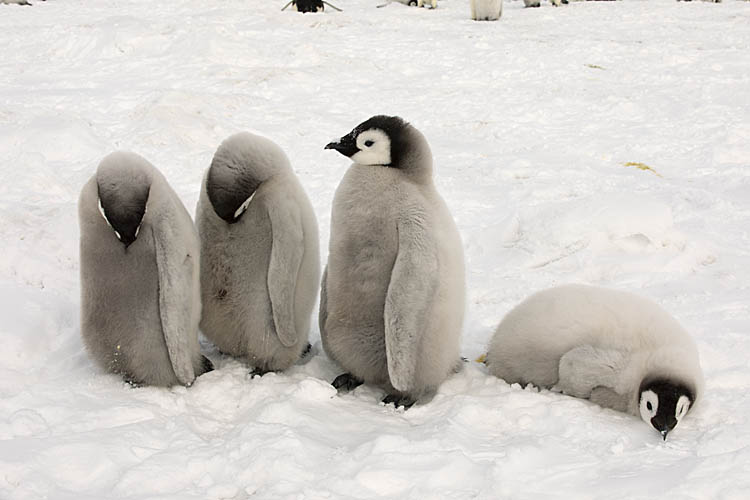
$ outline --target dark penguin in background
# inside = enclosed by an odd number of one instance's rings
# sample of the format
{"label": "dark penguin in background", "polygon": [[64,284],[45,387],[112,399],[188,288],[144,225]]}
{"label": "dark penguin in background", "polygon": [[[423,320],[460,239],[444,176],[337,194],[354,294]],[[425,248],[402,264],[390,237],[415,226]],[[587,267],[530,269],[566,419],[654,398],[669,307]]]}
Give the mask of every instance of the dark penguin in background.
{"label": "dark penguin in background", "polygon": [[322,0],[293,0],[292,3],[293,7],[299,12],[303,13],[314,12],[323,12],[325,8],[324,4]]}

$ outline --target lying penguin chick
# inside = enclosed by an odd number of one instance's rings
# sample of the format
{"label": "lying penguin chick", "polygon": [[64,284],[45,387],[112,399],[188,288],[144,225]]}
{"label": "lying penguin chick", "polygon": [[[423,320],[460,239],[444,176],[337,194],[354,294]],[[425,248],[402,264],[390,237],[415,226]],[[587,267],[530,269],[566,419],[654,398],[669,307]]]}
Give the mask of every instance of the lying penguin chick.
{"label": "lying penguin chick", "polygon": [[198,324],[200,315],[199,277],[198,270],[199,248],[198,237],[190,217],[178,197],[158,170],[143,158],[133,153],[115,152],[103,159],[94,175],[83,188],[79,201],[81,298],[81,333],[88,352],[97,363],[106,369],[122,375],[131,383],[168,386],[176,384],[191,385],[195,377],[212,369],[211,362],[199,353]]}
{"label": "lying penguin chick", "polygon": [[471,14],[472,20],[498,20],[502,15],[502,10],[503,4],[502,0],[470,0]]}
{"label": "lying penguin chick", "polygon": [[323,347],[329,356],[347,371],[332,383],[339,390],[351,389],[364,382],[382,387],[388,392],[384,402],[407,407],[419,399],[429,397],[460,362],[459,347],[465,300],[463,252],[460,237],[451,214],[435,187],[432,175],[432,155],[423,134],[399,117],[375,116],[360,124],[344,137],[327,145],[353,161],[337,189],[333,200],[328,265],[322,281],[319,321]]}
{"label": "lying penguin chick", "polygon": [[203,305],[201,328],[205,336],[223,352],[248,359],[256,374],[286,369],[299,359],[306,348],[312,312],[317,296],[320,274],[318,230],[312,206],[283,151],[269,139],[248,133],[239,133],[228,138],[219,146],[205,175],[196,212],[201,248],[201,286]]}
{"label": "lying penguin chick", "polygon": [[677,321],[655,303],[630,293],[583,285],[566,285],[538,292],[525,300],[509,312],[500,323],[490,343],[487,359],[490,373],[510,383],[529,384],[559,390],[568,395],[588,399],[602,406],[637,415],[661,433],[664,439],[695,404],[701,395],[703,377],[695,343]]}

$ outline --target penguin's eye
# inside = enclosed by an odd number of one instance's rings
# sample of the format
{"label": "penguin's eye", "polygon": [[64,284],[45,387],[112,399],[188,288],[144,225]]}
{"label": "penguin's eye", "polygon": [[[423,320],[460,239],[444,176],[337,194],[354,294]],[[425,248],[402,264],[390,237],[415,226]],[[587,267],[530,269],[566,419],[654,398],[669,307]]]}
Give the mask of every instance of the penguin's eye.
{"label": "penguin's eye", "polygon": [[363,144],[367,147],[371,147],[374,143],[374,141],[370,140],[368,140]]}
{"label": "penguin's eye", "polygon": [[647,408],[650,412],[651,411],[653,410],[651,402],[647,402]]}

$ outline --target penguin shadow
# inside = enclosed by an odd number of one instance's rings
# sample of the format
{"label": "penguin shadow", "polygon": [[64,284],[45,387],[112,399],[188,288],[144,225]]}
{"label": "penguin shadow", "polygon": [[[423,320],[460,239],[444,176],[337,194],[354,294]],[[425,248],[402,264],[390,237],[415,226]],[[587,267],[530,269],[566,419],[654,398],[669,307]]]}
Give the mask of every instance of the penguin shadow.
{"label": "penguin shadow", "polygon": [[[283,371],[266,370],[258,366],[254,366],[251,361],[222,351],[208,340],[201,338],[200,343],[204,360],[211,364],[211,370],[205,370],[203,374],[216,370],[219,371],[237,362],[242,363],[247,368],[249,377],[251,379],[259,378],[269,373],[283,374]],[[316,356],[321,352],[318,346],[314,346],[308,342],[299,359],[295,362],[293,366],[302,366],[307,364]]]}
{"label": "penguin shadow", "polygon": [[[421,407],[429,403],[434,397],[436,392],[427,393],[415,398],[395,392],[391,393],[376,386],[366,384],[348,372],[334,376],[335,373],[340,373],[340,368],[324,354],[320,341],[313,343],[308,342],[299,359],[288,369],[280,371],[267,370],[253,365],[251,361],[222,351],[207,339],[201,337],[200,341],[201,351],[204,357],[212,366],[212,371],[220,371],[234,367],[239,363],[245,367],[250,381],[261,378],[270,373],[282,375],[302,369],[309,376],[328,382],[336,389],[338,397],[346,397],[350,396],[356,399],[366,399],[370,405],[372,399],[376,400],[380,406],[401,413],[415,406]],[[460,373],[469,360],[463,356],[453,369],[452,374]],[[127,385],[134,388],[141,387],[136,381],[126,380]]]}
{"label": "penguin shadow", "polygon": [[[377,387],[368,385],[350,373],[344,373],[335,377],[331,384],[337,391],[337,396],[342,397],[352,393],[357,397],[378,400],[380,406],[397,412],[402,413],[414,407],[423,407],[429,404],[438,393],[438,389],[431,390],[416,397],[400,393],[396,391],[390,392]],[[447,380],[461,373],[470,362],[468,358],[462,356],[455,364]]]}
{"label": "penguin shadow", "polygon": [[[292,366],[298,366],[307,364],[312,358],[315,355],[312,344],[308,341],[307,345],[301,354],[299,359]],[[283,370],[278,371],[272,370],[268,370],[261,367],[252,367],[249,373],[252,378],[261,377],[268,373],[283,373]]]}

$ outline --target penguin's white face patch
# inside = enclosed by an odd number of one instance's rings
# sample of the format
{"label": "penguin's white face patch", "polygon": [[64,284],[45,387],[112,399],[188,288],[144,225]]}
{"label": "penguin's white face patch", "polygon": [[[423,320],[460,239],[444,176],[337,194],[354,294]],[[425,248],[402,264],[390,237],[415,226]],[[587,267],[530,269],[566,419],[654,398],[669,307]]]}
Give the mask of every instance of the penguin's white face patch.
{"label": "penguin's white face patch", "polygon": [[[101,200],[99,197],[98,202],[98,209],[108,226],[112,229],[118,240],[122,240],[120,233],[116,230],[114,228],[107,217],[101,202]],[[136,231],[136,236],[138,233],[138,231],[140,227],[140,225],[139,225]]]}
{"label": "penguin's white face patch", "polygon": [[359,151],[350,157],[355,162],[362,165],[391,165],[391,143],[389,137],[381,129],[369,129],[359,134],[356,139],[356,145]]}
{"label": "penguin's white face patch", "polygon": [[640,404],[639,408],[641,417],[645,422],[651,424],[651,420],[657,413],[659,401],[657,394],[649,389],[641,393]]}
{"label": "penguin's white face patch", "polygon": [[684,417],[687,413],[689,409],[691,404],[690,400],[686,395],[680,396],[676,405],[675,412],[675,417],[677,421],[680,421],[682,417]]}
{"label": "penguin's white face patch", "polygon": [[235,212],[234,214],[234,218],[235,220],[239,218],[248,208],[254,197],[257,192],[257,190],[256,190],[245,200]]}

